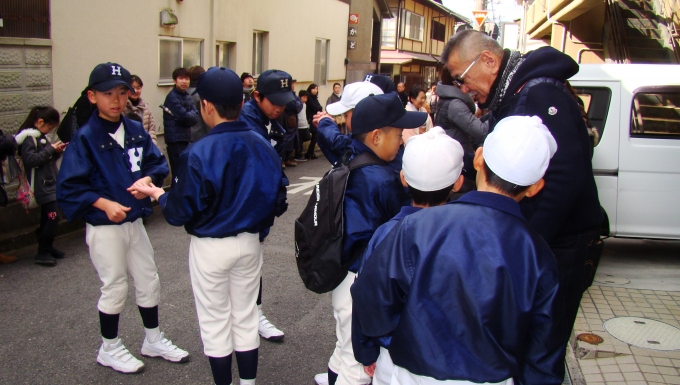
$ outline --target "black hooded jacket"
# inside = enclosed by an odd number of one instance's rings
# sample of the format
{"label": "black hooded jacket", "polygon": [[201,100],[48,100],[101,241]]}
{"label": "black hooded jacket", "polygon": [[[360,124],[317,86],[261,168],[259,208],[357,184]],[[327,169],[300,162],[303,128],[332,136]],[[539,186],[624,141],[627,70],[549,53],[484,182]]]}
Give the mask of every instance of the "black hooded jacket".
{"label": "black hooded jacket", "polygon": [[525,198],[520,203],[523,214],[535,230],[539,232],[550,245],[554,244],[563,236],[577,234],[597,227],[602,221],[597,189],[592,171],[591,154],[591,143],[577,102],[565,87],[565,81],[577,73],[580,67],[573,59],[551,47],[543,47],[526,54],[524,61],[520,64],[507,89],[505,95],[490,117],[490,133],[498,121],[508,116],[538,116],[548,128],[557,142],[558,149],[551,161],[544,177],[545,186],[541,192],[532,198]]}

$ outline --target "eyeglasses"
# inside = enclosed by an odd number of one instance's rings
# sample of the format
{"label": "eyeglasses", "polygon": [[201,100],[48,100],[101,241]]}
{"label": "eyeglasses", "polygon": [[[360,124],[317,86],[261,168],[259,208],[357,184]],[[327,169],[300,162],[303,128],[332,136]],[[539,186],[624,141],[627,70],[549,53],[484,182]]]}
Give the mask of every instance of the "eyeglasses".
{"label": "eyeglasses", "polygon": [[461,87],[464,83],[464,78],[465,76],[480,57],[481,55],[480,53],[474,60],[466,69],[461,75],[454,78],[453,80],[453,84],[458,87]]}

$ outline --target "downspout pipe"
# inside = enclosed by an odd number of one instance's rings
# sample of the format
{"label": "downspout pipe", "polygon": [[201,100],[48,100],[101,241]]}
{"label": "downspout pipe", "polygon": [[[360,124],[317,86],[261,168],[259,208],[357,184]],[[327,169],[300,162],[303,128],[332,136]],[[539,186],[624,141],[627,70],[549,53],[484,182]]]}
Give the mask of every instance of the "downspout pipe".
{"label": "downspout pipe", "polygon": [[402,17],[401,10],[402,0],[399,0],[398,6],[397,19],[397,31],[395,39],[395,47],[398,52],[401,48],[400,45],[401,35],[401,31]]}

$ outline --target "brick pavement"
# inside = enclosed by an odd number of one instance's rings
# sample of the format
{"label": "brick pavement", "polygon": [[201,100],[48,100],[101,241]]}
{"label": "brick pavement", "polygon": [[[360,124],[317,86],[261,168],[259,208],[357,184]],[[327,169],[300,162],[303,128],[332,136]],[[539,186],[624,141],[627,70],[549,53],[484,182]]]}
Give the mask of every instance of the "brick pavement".
{"label": "brick pavement", "polygon": [[636,347],[613,337],[606,332],[603,326],[605,321],[614,317],[630,316],[647,318],[659,321],[680,329],[680,292],[639,289],[623,287],[615,287],[594,284],[584,295],[574,328],[574,336],[586,332],[593,333],[605,339],[601,344],[593,345],[580,341],[573,340],[579,369],[586,385],[635,385],[680,384],[680,350],[668,351],[660,351]]}

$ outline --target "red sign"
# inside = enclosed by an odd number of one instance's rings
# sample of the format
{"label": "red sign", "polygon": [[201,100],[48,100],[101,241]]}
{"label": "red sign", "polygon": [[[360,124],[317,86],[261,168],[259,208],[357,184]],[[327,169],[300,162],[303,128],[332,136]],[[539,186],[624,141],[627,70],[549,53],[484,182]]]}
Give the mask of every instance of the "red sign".
{"label": "red sign", "polygon": [[349,24],[359,24],[359,14],[350,14],[349,20]]}
{"label": "red sign", "polygon": [[472,10],[473,16],[476,22],[476,25],[478,28],[482,26],[487,17],[489,11],[485,10],[474,10],[473,12]]}

